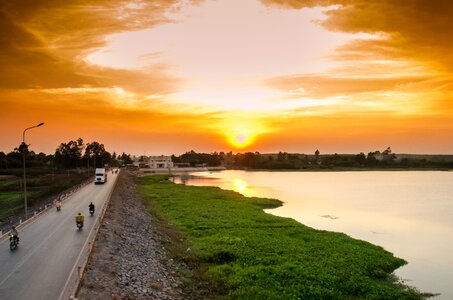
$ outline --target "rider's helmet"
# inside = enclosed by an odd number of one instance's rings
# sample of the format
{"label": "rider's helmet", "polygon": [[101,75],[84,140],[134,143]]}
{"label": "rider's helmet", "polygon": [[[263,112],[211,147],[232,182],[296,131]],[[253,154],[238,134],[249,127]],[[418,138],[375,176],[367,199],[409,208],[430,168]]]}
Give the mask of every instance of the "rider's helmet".
{"label": "rider's helmet", "polygon": [[80,211],[78,214],[79,215],[81,215]]}

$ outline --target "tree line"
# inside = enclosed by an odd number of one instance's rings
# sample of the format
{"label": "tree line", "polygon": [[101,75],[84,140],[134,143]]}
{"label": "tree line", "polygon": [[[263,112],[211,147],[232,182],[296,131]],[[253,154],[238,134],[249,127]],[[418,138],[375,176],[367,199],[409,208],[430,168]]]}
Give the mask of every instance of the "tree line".
{"label": "tree line", "polygon": [[418,155],[407,155],[398,157],[389,147],[382,151],[377,150],[366,154],[362,152],[358,154],[321,154],[318,149],[312,154],[303,154],[282,152],[271,154],[262,154],[257,152],[234,153],[230,152],[198,153],[192,150],[180,156],[171,155],[173,163],[185,163],[193,167],[202,165],[209,166],[223,166],[230,169],[287,169],[291,170],[304,169],[312,170],[323,169],[343,169],[347,168],[377,169],[395,168],[430,169],[449,169],[453,168],[453,156]]}
{"label": "tree line", "polygon": [[123,152],[120,156],[113,152],[112,154],[106,150],[104,144],[94,141],[85,144],[81,137],[76,140],[71,140],[66,143],[61,143],[56,149],[54,154],[47,155],[41,152],[37,154],[32,150],[29,149],[29,145],[22,143],[12,151],[8,153],[0,152],[0,169],[14,169],[23,167],[23,156],[25,153],[27,168],[49,168],[64,169],[87,168],[103,167],[107,164],[110,166],[120,166],[121,163],[132,163],[131,156]]}
{"label": "tree line", "polygon": [[[453,168],[453,157],[444,160],[444,156],[416,156],[398,157],[389,147],[382,151],[374,151],[367,154],[362,153],[356,154],[321,154],[318,149],[312,154],[305,154],[281,152],[270,154],[262,154],[258,152],[233,153],[229,152],[198,153],[192,150],[178,156],[172,154],[171,158],[174,163],[193,167],[200,166],[206,166],[210,167],[221,166],[232,169],[326,169],[359,168],[379,169],[386,168],[417,168],[424,169]],[[0,169],[23,168],[23,154],[25,150],[27,168],[44,168],[69,169],[102,167],[107,164],[114,167],[130,164],[134,161],[129,154],[124,153],[120,155],[108,152],[103,144],[96,141],[85,143],[82,138],[65,143],[61,143],[56,149],[54,154],[36,153],[29,149],[29,145],[23,143],[9,153],[0,152]]]}

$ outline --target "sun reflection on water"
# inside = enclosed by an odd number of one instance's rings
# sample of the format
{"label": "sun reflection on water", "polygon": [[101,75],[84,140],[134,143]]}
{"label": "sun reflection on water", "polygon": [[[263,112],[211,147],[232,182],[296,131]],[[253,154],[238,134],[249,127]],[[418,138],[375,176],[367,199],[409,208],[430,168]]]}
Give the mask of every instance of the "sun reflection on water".
{"label": "sun reflection on water", "polygon": [[234,178],[232,184],[233,182],[233,190],[247,196],[248,193],[250,193],[250,189],[247,183],[243,180],[238,178]]}

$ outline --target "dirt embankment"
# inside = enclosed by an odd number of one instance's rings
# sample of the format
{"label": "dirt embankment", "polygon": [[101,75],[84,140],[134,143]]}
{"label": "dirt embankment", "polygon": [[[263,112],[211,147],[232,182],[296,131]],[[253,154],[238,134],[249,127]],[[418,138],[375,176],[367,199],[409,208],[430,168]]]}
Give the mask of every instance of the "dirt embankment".
{"label": "dirt embankment", "polygon": [[146,209],[136,194],[134,186],[134,177],[123,170],[120,175],[109,206],[95,243],[93,252],[87,267],[77,299],[189,299],[193,298],[189,289],[183,283],[185,281],[181,274],[188,274],[189,270],[184,264],[172,259],[163,245],[169,242],[169,237],[158,231],[153,224],[154,218]]}

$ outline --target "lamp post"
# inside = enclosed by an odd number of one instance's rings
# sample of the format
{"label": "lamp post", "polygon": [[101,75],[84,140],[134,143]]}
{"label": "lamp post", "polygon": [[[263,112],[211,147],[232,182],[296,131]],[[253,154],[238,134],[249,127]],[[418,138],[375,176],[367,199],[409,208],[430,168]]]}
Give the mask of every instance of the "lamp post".
{"label": "lamp post", "polygon": [[27,130],[38,127],[39,127],[45,124],[42,122],[37,125],[30,127],[26,128],[23,132],[23,144],[22,142],[23,148],[23,167],[24,179],[23,177],[24,185],[24,197],[25,215],[25,219],[27,219],[27,199],[26,180],[26,158],[25,145],[26,147],[25,140],[25,134]]}

